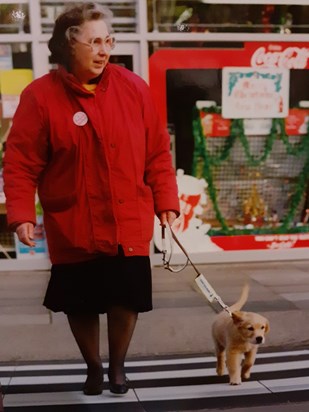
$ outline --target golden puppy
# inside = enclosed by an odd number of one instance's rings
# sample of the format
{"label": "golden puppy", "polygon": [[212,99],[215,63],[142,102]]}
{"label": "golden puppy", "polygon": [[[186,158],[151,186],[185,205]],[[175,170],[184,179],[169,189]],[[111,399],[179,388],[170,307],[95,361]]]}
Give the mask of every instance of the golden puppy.
{"label": "golden puppy", "polygon": [[265,342],[265,335],[269,330],[269,323],[266,318],[258,314],[251,312],[245,312],[241,310],[247,300],[249,292],[249,286],[245,285],[238,301],[229,308],[233,316],[224,311],[217,315],[212,327],[212,335],[214,340],[217,359],[217,366],[216,371],[219,376],[224,375],[225,357],[231,385],[237,385],[241,384],[242,379],[250,379],[250,369],[254,364],[258,346]]}

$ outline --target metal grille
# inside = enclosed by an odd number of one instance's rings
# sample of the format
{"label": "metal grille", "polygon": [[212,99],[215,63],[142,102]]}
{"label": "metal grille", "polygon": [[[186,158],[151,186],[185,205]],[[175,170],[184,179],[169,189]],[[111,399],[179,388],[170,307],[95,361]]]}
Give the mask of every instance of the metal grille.
{"label": "metal grille", "polygon": [[4,249],[8,251],[12,251],[15,250],[15,246],[14,237],[13,233],[5,232],[0,232],[0,244]]}
{"label": "metal grille", "polygon": [[[244,219],[244,203],[250,199],[255,193],[264,206],[265,212],[265,223],[272,220],[276,213],[280,221],[289,210],[291,197],[295,191],[295,187],[298,181],[298,177],[304,166],[306,155],[294,156],[287,154],[286,148],[282,140],[276,140],[266,161],[256,168],[249,165],[243,148],[240,142],[236,141],[227,160],[223,161],[220,165],[212,167],[212,173],[217,194],[217,200],[220,211],[229,225],[242,224]],[[249,137],[250,151],[257,159],[262,155],[265,145],[265,137]],[[222,150],[227,138],[216,138],[207,138],[207,146],[210,156],[216,156]],[[295,223],[300,222],[305,200],[305,192],[295,212]],[[209,199],[206,215],[207,221],[216,220],[216,214]],[[298,143],[302,137],[289,137],[292,144]]]}

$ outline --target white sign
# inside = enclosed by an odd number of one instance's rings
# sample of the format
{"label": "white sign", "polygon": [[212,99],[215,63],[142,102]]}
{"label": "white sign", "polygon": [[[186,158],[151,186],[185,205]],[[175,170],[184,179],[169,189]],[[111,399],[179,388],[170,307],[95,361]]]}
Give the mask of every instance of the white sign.
{"label": "white sign", "polygon": [[227,118],[283,118],[288,115],[289,105],[289,70],[280,68],[272,68],[268,69],[264,68],[232,67],[225,67],[222,71],[222,117]]}

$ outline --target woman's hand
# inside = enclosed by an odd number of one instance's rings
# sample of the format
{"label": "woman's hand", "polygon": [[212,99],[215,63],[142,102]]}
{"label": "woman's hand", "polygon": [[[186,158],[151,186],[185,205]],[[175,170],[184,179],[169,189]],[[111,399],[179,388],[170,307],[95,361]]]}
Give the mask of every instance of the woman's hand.
{"label": "woman's hand", "polygon": [[165,211],[160,213],[159,218],[161,226],[165,226],[167,225],[172,226],[173,222],[176,220],[177,216],[176,212],[174,211]]}
{"label": "woman's hand", "polygon": [[32,247],[33,247],[37,244],[33,241],[34,237],[34,227],[33,223],[27,222],[21,224],[17,226],[16,230],[16,234],[17,234],[19,240],[26,245]]}

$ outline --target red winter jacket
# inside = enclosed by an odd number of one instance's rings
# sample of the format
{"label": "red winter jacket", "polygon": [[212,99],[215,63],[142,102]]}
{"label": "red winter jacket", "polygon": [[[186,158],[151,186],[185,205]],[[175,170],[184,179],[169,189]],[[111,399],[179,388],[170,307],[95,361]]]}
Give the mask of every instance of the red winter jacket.
{"label": "red winter jacket", "polygon": [[94,94],[83,88],[64,68],[60,68],[34,81],[23,91],[6,146],[4,161],[4,188],[7,201],[7,219],[12,229],[22,222],[36,222],[34,200],[36,188],[44,211],[44,220],[50,256],[52,263],[78,262],[96,257],[99,253],[116,254],[119,243],[123,246],[125,255],[148,255],[150,242],[153,234],[154,214],[167,210],[179,211],[176,180],[169,150],[170,143],[168,135],[161,125],[153,104],[147,84],[135,74],[119,66],[108,64]]}

